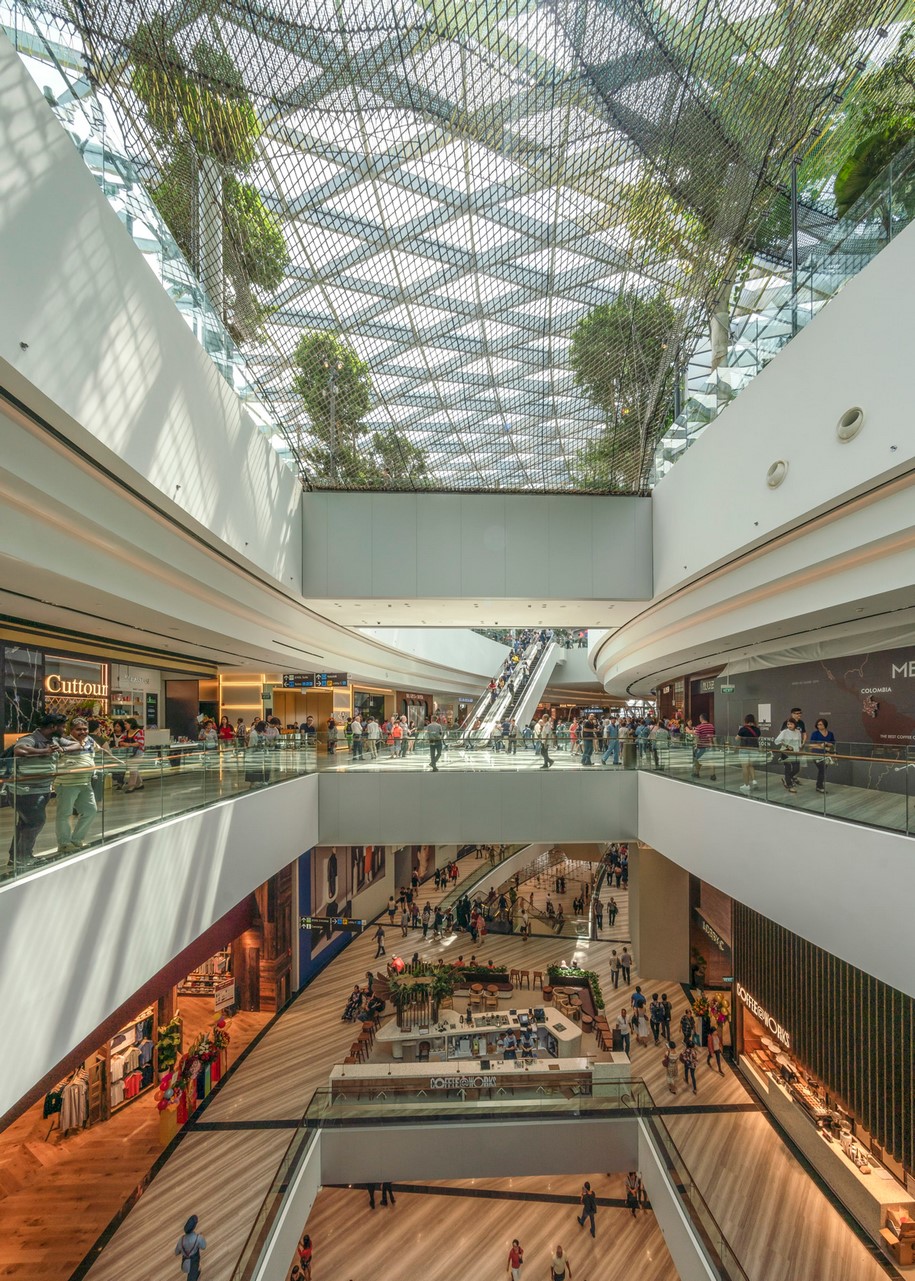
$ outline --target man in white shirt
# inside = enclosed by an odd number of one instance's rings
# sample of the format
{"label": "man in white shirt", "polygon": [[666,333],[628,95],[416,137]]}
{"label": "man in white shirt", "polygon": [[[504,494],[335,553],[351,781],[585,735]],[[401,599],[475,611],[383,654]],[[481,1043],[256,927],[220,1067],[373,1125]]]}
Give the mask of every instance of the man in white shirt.
{"label": "man in white shirt", "polygon": [[557,1244],[554,1254],[551,1259],[551,1281],[572,1281],[572,1272],[569,1260],[565,1254],[562,1246]]}
{"label": "man in white shirt", "polygon": [[370,755],[372,759],[377,759],[378,753],[378,746],[381,736],[381,730],[376,718],[371,717],[366,727],[365,735],[368,740]]}
{"label": "man in white shirt", "polygon": [[542,758],[542,764],[540,768],[547,769],[554,763],[549,755],[549,744],[552,731],[552,725],[549,715],[544,715],[538,723],[535,733],[536,739],[539,744]]}
{"label": "man in white shirt", "polygon": [[620,1034],[623,1052],[629,1055],[631,1042],[631,1031],[627,1011],[623,1009],[615,1024],[615,1028]]}
{"label": "man in white shirt", "polygon": [[358,712],[353,719],[350,728],[352,739],[351,757],[354,762],[358,760],[363,760],[363,738],[364,728],[361,720],[361,716]]}

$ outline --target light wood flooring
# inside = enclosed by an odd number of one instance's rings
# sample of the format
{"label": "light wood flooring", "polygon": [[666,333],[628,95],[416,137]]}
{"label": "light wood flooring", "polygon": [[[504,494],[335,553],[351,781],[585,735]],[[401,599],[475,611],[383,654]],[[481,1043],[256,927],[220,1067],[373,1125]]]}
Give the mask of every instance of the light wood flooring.
{"label": "light wood flooring", "polygon": [[[677,1281],[678,1274],[653,1215],[643,1210],[635,1218],[623,1207],[598,1207],[595,1239],[576,1223],[581,1179],[516,1179],[430,1184],[421,1190],[397,1184],[394,1207],[383,1208],[376,1192],[376,1210],[370,1210],[364,1189],[324,1188],[317,1198],[307,1225],[314,1247],[312,1281],[408,1281],[455,1281],[467,1277],[494,1281],[505,1276],[509,1248],[515,1236],[525,1251],[524,1277],[546,1278],[554,1246],[561,1244],[569,1260],[574,1281],[601,1281],[609,1277],[639,1281]],[[592,1180],[598,1197],[621,1197],[623,1178]],[[520,1199],[527,1191],[551,1198],[549,1202]],[[573,1197],[573,1204],[561,1202],[560,1197]],[[471,1194],[486,1191],[486,1198]]]}
{"label": "light wood flooring", "polygon": [[[56,1129],[49,1136],[50,1120],[42,1117],[43,1099],[0,1132],[0,1276],[28,1276],[45,1281],[60,1281],[70,1275],[161,1154],[156,1110],[152,1090],[117,1112],[110,1120],[62,1137]],[[211,998],[178,998],[184,1022],[185,1045],[214,1021]],[[270,1019],[268,1014],[242,1012],[233,1019],[229,1058],[230,1065]]]}
{"label": "light wood flooring", "polygon": [[[275,1126],[300,1119],[313,1089],[325,1083],[330,1067],[347,1053],[354,1030],[339,1019],[347,994],[371,966],[375,947],[368,934],[356,939],[271,1027],[236,1073],[228,1079],[120,1226],[88,1273],[90,1281],[122,1281],[127,1259],[132,1281],[158,1281],[171,1267],[175,1240],[188,1213],[200,1214],[200,1227],[211,1243],[206,1262],[206,1281],[227,1281],[292,1131]],[[753,1111],[749,1095],[733,1069],[720,1076],[700,1059],[697,1096],[681,1088],[675,1097],[667,1094],[660,1049],[633,1047],[633,1073],[645,1079],[671,1128],[702,1190],[708,1181],[715,1211],[740,1240],[749,1281],[845,1281],[877,1281],[885,1275],[830,1204],[805,1175],[764,1118]],[[516,936],[490,935],[474,950],[466,936],[422,942],[419,931],[402,941],[403,954],[455,959],[459,953],[527,969],[544,969],[552,960],[578,963],[598,971],[611,1019],[628,1000],[631,989],[613,993],[609,976],[610,949],[628,936],[628,893],[614,892],[621,909],[612,941],[535,936],[525,943]],[[3,1245],[4,1275],[63,1281],[66,1274],[42,1243],[42,1224],[48,1232],[57,1223],[57,1209],[36,1189],[30,1208],[20,1207],[20,1220],[0,1225],[12,1234]],[[377,1275],[359,1264],[366,1237],[334,1217],[335,1234],[349,1244],[351,1263],[314,1276],[343,1281]],[[675,1025],[687,999],[673,981],[637,975],[644,993],[666,990],[674,1005]],[[36,1224],[27,1247],[16,1235],[24,1219]],[[417,1272],[401,1270],[402,1276],[432,1276],[424,1268]],[[462,875],[473,872],[474,860],[463,860]],[[641,1271],[595,1273],[639,1277]],[[790,1260],[773,1271],[773,1257]],[[802,1228],[794,1202],[804,1205]],[[715,1110],[692,1116],[695,1105]],[[456,1275],[454,1256],[450,1257],[449,1280]],[[570,878],[568,899],[579,892]],[[485,1264],[495,1278],[500,1264]],[[742,1135],[754,1142],[745,1150]],[[474,1272],[478,1254],[471,1250]]]}

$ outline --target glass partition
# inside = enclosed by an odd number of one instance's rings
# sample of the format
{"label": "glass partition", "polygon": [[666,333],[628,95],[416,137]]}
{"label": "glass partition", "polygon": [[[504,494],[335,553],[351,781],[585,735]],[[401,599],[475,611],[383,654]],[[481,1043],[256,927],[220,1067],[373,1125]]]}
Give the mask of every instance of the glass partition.
{"label": "glass partition", "polygon": [[[318,771],[396,773],[431,770],[432,753],[443,747],[437,767],[442,777],[459,773],[544,771],[543,756],[531,741],[511,752],[491,737],[482,742],[459,731],[446,731],[443,743],[421,731],[398,740],[378,739],[374,752],[363,742],[359,754],[341,727],[339,735],[286,733],[261,746],[179,743],[147,748],[137,757],[122,749],[97,749],[90,757],[63,751],[31,760],[21,757],[4,757],[0,782],[0,880],[24,874],[173,817]],[[697,750],[692,741],[656,743],[648,739],[596,746],[590,769],[569,742],[550,743],[551,778],[582,773],[598,788],[606,774],[644,770],[673,781],[905,834],[915,831],[912,792],[915,781],[915,747],[845,742],[826,755],[807,748],[788,754],[763,740],[749,750],[741,748],[736,739],[715,738]],[[587,912],[560,920],[539,901],[529,915],[534,932],[551,931],[564,938],[588,935]],[[461,894],[478,883],[510,896],[511,886],[488,861],[481,865],[479,876],[461,883]],[[534,862],[521,879],[543,869]],[[515,908],[516,929],[521,905]]]}

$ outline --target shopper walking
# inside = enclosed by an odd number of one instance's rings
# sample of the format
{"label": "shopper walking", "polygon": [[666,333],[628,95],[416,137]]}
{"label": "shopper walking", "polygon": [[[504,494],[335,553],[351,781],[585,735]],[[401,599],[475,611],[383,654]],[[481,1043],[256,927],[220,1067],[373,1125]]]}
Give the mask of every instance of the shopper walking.
{"label": "shopper walking", "polygon": [[48,713],[40,718],[38,726],[33,732],[18,739],[13,748],[13,774],[6,787],[13,795],[16,813],[15,828],[9,854],[20,866],[32,859],[35,843],[45,823],[47,806],[51,796],[51,786],[57,767],[57,759],[62,749],[59,741],[66,719],[63,715]]}
{"label": "shopper walking", "polygon": [[312,1242],[309,1234],[305,1234],[298,1248],[298,1253],[303,1281],[311,1281],[311,1266],[313,1251]]}
{"label": "shopper walking", "polygon": [[590,1221],[590,1230],[592,1237],[595,1237],[595,1220],[597,1205],[597,1200],[590,1183],[586,1181],[583,1186],[580,1199],[582,1207],[582,1212],[578,1219],[579,1226],[583,1228],[586,1219]]}
{"label": "shopper walking", "polygon": [[385,932],[383,926],[379,923],[377,928],[373,936],[374,941],[376,941],[377,946],[375,955],[375,959],[387,953],[384,945],[385,939]]}
{"label": "shopper walking", "polygon": [[587,718],[580,730],[580,736],[582,744],[582,757],[581,762],[582,766],[591,766],[593,762],[593,753],[598,734],[598,727],[593,715]]}
{"label": "shopper walking", "polygon": [[141,780],[139,769],[140,763],[144,756],[145,742],[145,731],[135,718],[128,718],[126,722],[126,733],[119,745],[125,748],[129,763],[127,767],[127,783],[123,790],[125,794],[143,790],[144,786]]}
{"label": "shopper walking", "polygon": [[662,1059],[662,1063],[665,1069],[668,1089],[672,1094],[676,1095],[678,1091],[678,1059],[676,1043],[668,1039]]}
{"label": "shopper walking", "polygon": [[620,962],[623,980],[627,986],[631,984],[631,969],[633,965],[633,959],[627,946],[620,956]]}
{"label": "shopper walking", "polygon": [[[69,853],[81,849],[97,814],[96,796],[92,785],[95,772],[95,756],[96,744],[89,734],[87,719],[77,717],[71,723],[70,736],[60,739],[61,753],[56,759],[57,768],[55,788],[57,798],[56,813],[56,831],[59,853]],[[71,817],[75,811],[77,821],[71,832]]]}
{"label": "shopper walking", "polygon": [[717,1027],[713,1027],[709,1033],[706,1044],[708,1052],[707,1065],[711,1067],[713,1055],[716,1061],[718,1073],[723,1075],[721,1064],[722,1041],[720,1033]]}
{"label": "shopper walking", "polygon": [[203,1235],[197,1232],[198,1216],[192,1214],[185,1224],[184,1231],[175,1248],[174,1254],[181,1259],[181,1271],[188,1276],[189,1281],[196,1281],[200,1274],[200,1253],[207,1248],[207,1243]]}
{"label": "shopper walking", "polygon": [[374,760],[378,758],[378,750],[381,737],[381,730],[376,717],[371,717],[366,725],[365,736],[368,742],[370,758]]}
{"label": "shopper walking", "polygon": [[619,1033],[621,1041],[621,1051],[628,1055],[630,1054],[631,1040],[631,1031],[628,1014],[625,1007],[616,1022],[616,1029]]}
{"label": "shopper walking", "polygon": [[649,1018],[651,1031],[655,1046],[659,1044],[664,1018],[664,1012],[662,1003],[658,995],[654,994],[651,999],[649,1010]]}
{"label": "shopper walking", "polygon": [[542,760],[541,768],[546,769],[552,766],[553,762],[549,755],[549,744],[552,733],[552,727],[549,716],[544,715],[538,723],[536,731],[537,742],[539,743]]}
{"label": "shopper walking", "polygon": [[619,911],[618,905],[614,897],[612,895],[607,905],[608,921],[609,927],[611,930],[614,928],[616,919]]}
{"label": "shopper walking", "polygon": [[516,1237],[512,1242],[508,1258],[508,1271],[512,1281],[520,1281],[523,1264],[523,1248]]}
{"label": "shopper walking", "polygon": [[[700,713],[699,720],[693,731],[694,740],[693,761],[693,775],[697,778],[701,776],[702,767],[701,762],[702,758],[713,745],[715,734],[715,727],[704,713]],[[709,779],[716,782],[716,775],[714,765]]]}
{"label": "shopper walking", "polygon": [[426,727],[426,739],[429,747],[431,771],[438,772],[438,762],[441,756],[443,749],[444,733],[443,728],[438,721],[432,720]]}
{"label": "shopper walking", "polygon": [[551,1281],[567,1281],[572,1281],[572,1272],[570,1263],[561,1245],[557,1245],[551,1260]]}
{"label": "shopper walking", "polygon": [[641,1196],[641,1181],[637,1171],[630,1171],[627,1175],[625,1187],[626,1197],[626,1204],[634,1219],[637,1215]]}
{"label": "shopper walking", "polygon": [[695,1047],[691,1043],[685,1045],[679,1056],[680,1061],[683,1066],[684,1084],[689,1086],[691,1082],[693,1094],[697,1093],[696,1076],[696,1071],[697,1055]]}
{"label": "shopper walking", "polygon": [[799,755],[802,744],[802,734],[793,718],[789,717],[784,727],[777,736],[774,742],[774,746],[780,753],[780,758],[784,771],[783,784],[787,791],[794,794],[797,790],[796,782],[800,767]]}
{"label": "shopper walking", "polygon": [[611,951],[610,968],[611,979],[614,990],[618,989],[621,970],[621,964],[620,959],[615,949]]}
{"label": "shopper walking", "polygon": [[743,723],[737,731],[738,745],[738,750],[743,776],[743,783],[740,788],[741,792],[748,793],[754,788],[758,786],[755,773],[755,753],[758,747],[760,736],[760,730],[752,713],[748,713],[744,718]]}
{"label": "shopper walking", "polygon": [[661,1003],[663,1014],[661,1025],[661,1036],[666,1041],[671,1040],[670,1022],[672,1015],[672,1005],[668,998],[666,993],[661,993]]}
{"label": "shopper walking", "polygon": [[351,742],[351,755],[354,762],[363,760],[363,749],[364,729],[361,718],[361,716],[358,712],[354,717],[349,728],[349,734]]}
{"label": "shopper walking", "polygon": [[827,719],[819,718],[816,722],[815,728],[809,737],[807,745],[809,750],[815,757],[817,776],[816,791],[821,794],[825,794],[825,777],[827,765],[834,763],[831,757],[835,750],[836,741],[833,732],[829,730]]}

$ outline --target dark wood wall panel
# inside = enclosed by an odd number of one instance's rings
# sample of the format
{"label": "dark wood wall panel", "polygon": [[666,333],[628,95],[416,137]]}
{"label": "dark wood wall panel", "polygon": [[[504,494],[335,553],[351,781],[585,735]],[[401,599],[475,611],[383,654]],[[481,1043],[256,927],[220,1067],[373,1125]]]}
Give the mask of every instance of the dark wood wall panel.
{"label": "dark wood wall panel", "polygon": [[741,904],[734,903],[735,978],[791,1033],[794,1055],[856,1114],[881,1146],[909,1170],[915,1170],[915,1000],[819,948]]}

